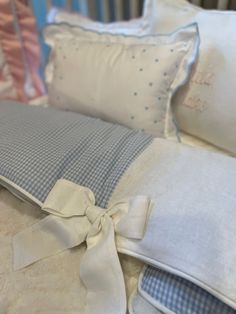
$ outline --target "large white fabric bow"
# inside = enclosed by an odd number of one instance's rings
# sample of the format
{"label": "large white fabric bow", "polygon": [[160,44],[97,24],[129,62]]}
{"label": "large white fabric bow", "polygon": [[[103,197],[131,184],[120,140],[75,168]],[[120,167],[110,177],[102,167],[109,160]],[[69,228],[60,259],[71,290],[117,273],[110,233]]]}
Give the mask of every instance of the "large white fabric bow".
{"label": "large white fabric bow", "polygon": [[14,266],[15,270],[22,268],[35,262],[43,258],[51,256],[66,249],[74,247],[86,241],[87,246],[87,250],[82,259],[80,266],[80,276],[87,289],[86,312],[90,314],[106,314],[111,313],[124,314],[126,311],[126,295],[123,275],[118,256],[115,241],[115,233],[119,234],[125,237],[139,240],[143,238],[146,229],[146,225],[151,205],[150,200],[145,196],[137,196],[127,201],[122,201],[117,203],[106,209],[95,206],[95,197],[91,190],[64,179],[59,179],[51,191],[42,207],[43,210],[51,214],[39,222],[24,230],[16,235],[13,240]]}

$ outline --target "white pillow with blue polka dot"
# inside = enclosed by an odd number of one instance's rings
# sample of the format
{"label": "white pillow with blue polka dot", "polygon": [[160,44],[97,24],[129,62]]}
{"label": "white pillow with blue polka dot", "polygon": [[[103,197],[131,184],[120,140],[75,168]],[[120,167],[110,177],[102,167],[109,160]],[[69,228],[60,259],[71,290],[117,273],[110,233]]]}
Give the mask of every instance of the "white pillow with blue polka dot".
{"label": "white pillow with blue polka dot", "polygon": [[55,107],[75,111],[132,128],[142,130],[155,136],[166,137],[175,129],[170,112],[170,101],[179,86],[185,83],[190,73],[190,69],[196,58],[199,44],[198,30],[196,24],[192,24],[170,35],[154,35],[139,37],[119,35],[103,34],[64,24],[64,27],[55,25],[48,26],[45,31],[45,38],[52,48],[50,65],[53,69],[51,79],[48,85],[49,97],[49,104]]}
{"label": "white pillow with blue polka dot", "polygon": [[198,61],[192,73],[190,80],[183,89],[181,89],[173,101],[173,107],[175,110],[177,122],[180,128],[187,133],[193,135],[230,152],[236,155],[236,98],[235,94],[236,90],[235,86],[236,68],[236,11],[206,10],[193,5],[187,1],[183,0],[146,0],[144,14],[146,19],[149,19],[152,26],[152,31],[165,34],[194,21],[198,23],[199,31],[201,42]]}

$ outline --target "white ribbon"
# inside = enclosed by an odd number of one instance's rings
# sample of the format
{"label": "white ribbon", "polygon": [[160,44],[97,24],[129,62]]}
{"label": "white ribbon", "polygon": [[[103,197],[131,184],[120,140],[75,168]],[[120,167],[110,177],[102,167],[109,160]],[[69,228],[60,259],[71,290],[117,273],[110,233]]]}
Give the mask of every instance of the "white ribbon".
{"label": "white ribbon", "polygon": [[64,179],[59,179],[48,196],[42,208],[45,211],[51,214],[39,222],[17,234],[13,239],[14,265],[15,270],[22,268],[35,262],[43,258],[48,257],[63,251],[63,250],[77,246],[86,240],[87,246],[87,250],[82,259],[80,266],[80,276],[87,289],[86,313],[90,314],[101,314],[111,313],[124,314],[126,311],[126,296],[123,275],[118,256],[115,241],[115,232],[127,238],[135,239],[139,240],[143,238],[150,209],[150,200],[144,196],[137,196],[127,201],[122,201],[113,205],[109,208],[105,209],[95,206],[95,197],[91,190]]}

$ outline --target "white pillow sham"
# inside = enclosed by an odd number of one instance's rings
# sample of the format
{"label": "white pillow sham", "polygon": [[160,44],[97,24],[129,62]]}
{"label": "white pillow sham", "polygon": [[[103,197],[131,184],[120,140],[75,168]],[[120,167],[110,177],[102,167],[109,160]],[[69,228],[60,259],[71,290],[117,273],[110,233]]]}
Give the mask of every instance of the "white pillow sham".
{"label": "white pillow sham", "polygon": [[132,19],[128,21],[122,21],[106,23],[95,21],[89,18],[74,12],[70,12],[62,10],[56,8],[52,8],[49,12],[47,18],[48,23],[67,23],[76,26],[80,26],[89,30],[93,30],[99,32],[107,32],[116,34],[137,35],[144,35],[150,32],[150,24],[148,19],[143,17]]}
{"label": "white pillow sham", "polygon": [[[54,7],[50,9],[47,16],[47,20],[48,24],[54,24],[52,23],[61,24],[62,22],[62,31],[64,27],[64,22],[72,26],[79,26],[84,28],[84,29],[96,31],[96,32],[116,34],[133,35],[141,36],[143,35],[150,34],[151,26],[149,22],[148,18],[141,17],[136,19],[134,19],[127,21],[123,21],[107,23],[98,22],[93,20],[78,13],[74,12],[70,12],[60,9]],[[45,79],[47,83],[49,83],[53,74],[52,73],[53,69],[49,62],[45,75]]]}
{"label": "white pillow sham", "polygon": [[167,36],[151,36],[137,37],[106,34],[100,34],[96,32],[88,31],[78,27],[71,27],[65,23],[64,27],[55,25],[48,26],[45,31],[46,42],[52,46],[52,57],[49,66],[53,66],[52,77],[48,87],[49,93],[49,103],[53,106],[74,111],[124,125],[131,128],[141,129],[155,136],[167,136],[174,128],[170,114],[169,104],[172,96],[179,86],[185,82],[190,72],[190,66],[195,61],[198,49],[199,41],[197,26],[193,24]]}
{"label": "white pillow sham", "polygon": [[235,36],[236,24],[236,13],[223,11],[205,10],[197,7],[183,0],[151,0],[146,2],[144,14],[146,18],[149,17],[153,31],[166,33],[171,32],[184,24],[196,21],[198,24],[201,41],[199,57],[198,61],[193,71],[190,82],[183,88],[179,92],[173,102],[178,124],[183,131],[196,136],[215,145],[236,154],[236,102],[235,87],[236,65],[236,40]]}

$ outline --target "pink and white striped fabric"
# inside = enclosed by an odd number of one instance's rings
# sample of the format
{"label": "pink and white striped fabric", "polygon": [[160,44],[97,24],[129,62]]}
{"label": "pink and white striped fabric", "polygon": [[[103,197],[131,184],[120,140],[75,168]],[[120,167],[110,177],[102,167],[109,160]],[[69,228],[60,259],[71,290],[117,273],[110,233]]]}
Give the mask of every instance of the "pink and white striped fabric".
{"label": "pink and white striped fabric", "polygon": [[16,0],[12,1],[8,0],[2,0],[0,3],[0,83],[0,98],[16,99],[27,102],[28,101],[44,94],[44,85],[39,75],[40,59],[40,51],[34,17],[30,9],[27,5],[25,0]]}

